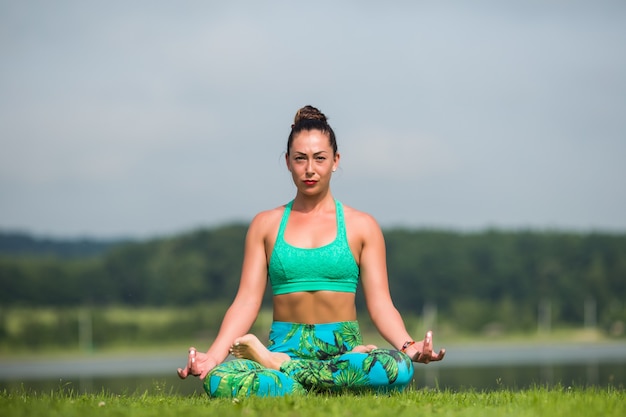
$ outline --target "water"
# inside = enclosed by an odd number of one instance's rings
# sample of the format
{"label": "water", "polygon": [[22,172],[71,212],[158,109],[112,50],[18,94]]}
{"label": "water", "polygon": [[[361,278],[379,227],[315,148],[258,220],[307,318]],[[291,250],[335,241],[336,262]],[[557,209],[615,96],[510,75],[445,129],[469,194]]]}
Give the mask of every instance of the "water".
{"label": "water", "polygon": [[600,387],[613,387],[622,389],[626,388],[626,362],[619,363],[592,363],[576,365],[548,365],[534,366],[524,365],[520,366],[464,367],[431,368],[417,374],[415,379],[416,387],[427,387],[460,391],[469,389],[482,390],[508,389],[519,390],[535,386],[556,387],[587,387],[591,386]]}
{"label": "water", "polygon": [[[523,389],[535,386],[556,387],[614,387],[623,390],[626,386],[626,341],[621,343],[535,346],[501,346],[449,347],[445,361],[428,365],[416,364],[414,383],[415,388],[435,388],[457,391],[470,390]],[[71,391],[75,393],[98,393],[103,392],[116,394],[161,393],[177,395],[205,394],[198,378],[180,380],[175,373],[176,368],[184,364],[185,357],[91,357],[69,360],[45,360],[21,362],[0,360],[0,390],[39,392]]]}
{"label": "water", "polygon": [[[626,385],[626,363],[576,365],[487,367],[437,367],[433,364],[426,367],[417,364],[414,385],[417,389],[425,387],[461,391],[470,389],[484,391],[503,389],[519,390],[536,386],[557,387],[610,387],[624,389]],[[195,394],[205,395],[200,382],[196,377],[181,381],[174,373],[166,375],[103,377],[58,378],[0,381],[0,390],[19,391],[46,393],[61,391],[79,393],[99,393],[103,392],[115,394],[158,393],[187,396]]]}

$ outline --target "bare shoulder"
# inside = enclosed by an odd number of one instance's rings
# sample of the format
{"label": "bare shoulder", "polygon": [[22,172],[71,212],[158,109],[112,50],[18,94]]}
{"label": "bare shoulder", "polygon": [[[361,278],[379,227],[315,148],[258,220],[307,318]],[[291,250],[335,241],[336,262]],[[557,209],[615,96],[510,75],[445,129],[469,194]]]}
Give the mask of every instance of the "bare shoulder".
{"label": "bare shoulder", "polygon": [[280,223],[285,206],[284,205],[260,212],[256,215],[251,222],[248,230],[248,234],[258,236],[264,238],[270,235],[272,236],[276,234],[276,231]]}
{"label": "bare shoulder", "polygon": [[346,226],[350,233],[362,237],[370,236],[373,234],[377,235],[381,233],[381,229],[376,219],[368,213],[361,211],[349,206],[344,205],[344,215],[346,222]]}

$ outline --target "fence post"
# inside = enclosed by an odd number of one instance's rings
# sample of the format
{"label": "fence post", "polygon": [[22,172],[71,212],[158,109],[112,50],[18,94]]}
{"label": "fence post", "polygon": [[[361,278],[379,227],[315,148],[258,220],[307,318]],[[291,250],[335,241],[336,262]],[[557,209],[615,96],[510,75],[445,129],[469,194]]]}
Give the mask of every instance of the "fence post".
{"label": "fence post", "polygon": [[597,324],[597,304],[596,299],[592,297],[588,297],[585,301],[584,306],[584,327],[587,329],[592,329],[596,328]]}
{"label": "fence post", "polygon": [[552,302],[548,299],[544,299],[540,301],[538,308],[538,333],[551,333],[552,309]]}
{"label": "fence post", "polygon": [[87,307],[81,307],[79,310],[78,327],[79,325],[79,350],[86,353],[89,353],[93,351],[93,338],[92,317],[91,310]]}
{"label": "fence post", "polygon": [[423,328],[427,330],[435,330],[434,327],[436,326],[437,316],[437,304],[430,302],[426,302],[423,307],[423,313],[422,313],[424,325]]}

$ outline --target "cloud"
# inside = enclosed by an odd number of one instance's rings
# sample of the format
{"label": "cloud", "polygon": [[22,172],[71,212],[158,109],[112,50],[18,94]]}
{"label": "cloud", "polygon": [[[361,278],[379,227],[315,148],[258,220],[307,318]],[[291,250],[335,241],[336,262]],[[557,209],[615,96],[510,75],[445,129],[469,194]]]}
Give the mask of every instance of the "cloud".
{"label": "cloud", "polygon": [[294,3],[136,2],[9,2],[0,4],[0,156],[0,228],[19,228],[55,234],[143,235],[252,217],[259,210],[275,206],[293,197],[293,187],[281,160],[292,116],[301,105],[313,104],[325,112],[338,135],[342,167],[334,182],[336,196],[357,207],[375,212],[383,224],[442,224],[462,228],[493,224],[626,229],[626,193],[620,183],[626,172],[620,156],[625,155],[626,57],[621,51],[626,38],[624,2],[606,0],[592,4],[581,1],[567,2],[434,2],[319,2],[315,8]]}
{"label": "cloud", "polygon": [[418,131],[410,132],[386,129],[349,132],[351,137],[348,141],[346,155],[342,162],[342,166],[347,166],[351,176],[361,178],[377,178],[387,180],[402,178],[406,180],[423,180],[433,176],[452,174],[457,171],[459,162],[456,153],[450,148],[445,140],[426,135]]}

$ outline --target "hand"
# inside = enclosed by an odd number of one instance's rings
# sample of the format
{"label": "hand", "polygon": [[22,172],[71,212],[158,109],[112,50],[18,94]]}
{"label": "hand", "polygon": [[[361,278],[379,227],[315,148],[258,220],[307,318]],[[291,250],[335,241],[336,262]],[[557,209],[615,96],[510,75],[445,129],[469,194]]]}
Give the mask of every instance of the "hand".
{"label": "hand", "polygon": [[433,353],[432,331],[428,331],[425,336],[424,341],[417,342],[407,348],[405,352],[415,362],[427,364],[432,361],[440,361],[444,358],[445,354],[445,349],[441,349],[438,353]]}
{"label": "hand", "polygon": [[376,347],[378,346],[369,344],[370,345],[359,345],[355,347],[351,350],[351,352],[364,353],[369,353],[378,348]]}
{"label": "hand", "polygon": [[206,354],[204,353],[198,353],[194,347],[189,347],[188,361],[185,368],[178,368],[177,372],[180,378],[183,379],[190,375],[199,377],[200,379],[204,379],[210,370],[217,366],[217,362]]}

